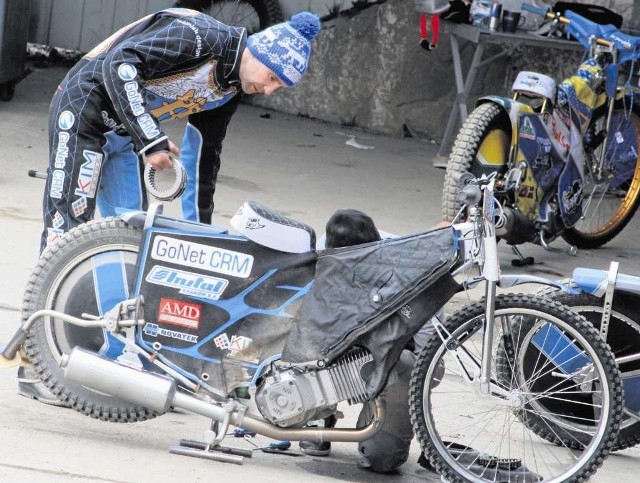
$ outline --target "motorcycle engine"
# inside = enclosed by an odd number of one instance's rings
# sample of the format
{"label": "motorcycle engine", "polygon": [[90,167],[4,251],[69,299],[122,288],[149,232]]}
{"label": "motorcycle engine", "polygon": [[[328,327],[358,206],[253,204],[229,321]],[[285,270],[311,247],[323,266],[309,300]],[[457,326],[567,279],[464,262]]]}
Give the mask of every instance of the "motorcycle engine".
{"label": "motorcycle engine", "polygon": [[259,410],[264,417],[273,424],[282,427],[303,426],[307,421],[319,419],[331,413],[326,411],[342,401],[347,401],[351,404],[361,403],[370,399],[362,375],[364,366],[374,360],[366,350],[355,349],[326,368],[315,370],[310,370],[298,367],[280,368],[265,377],[256,392],[256,400]]}

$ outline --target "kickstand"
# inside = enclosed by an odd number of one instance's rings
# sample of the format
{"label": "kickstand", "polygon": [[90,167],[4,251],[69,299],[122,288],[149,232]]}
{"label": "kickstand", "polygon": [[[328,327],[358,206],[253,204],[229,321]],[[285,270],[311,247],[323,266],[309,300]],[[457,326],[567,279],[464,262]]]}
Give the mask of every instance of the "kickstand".
{"label": "kickstand", "polygon": [[512,266],[520,267],[528,265],[534,265],[534,257],[525,257],[521,252],[516,245],[510,245],[512,250],[518,257],[518,259],[514,259],[510,262]]}
{"label": "kickstand", "polygon": [[211,429],[204,432],[203,442],[185,439],[180,440],[179,446],[170,446],[169,453],[208,459],[223,462],[227,462],[242,465],[245,457],[252,457],[253,453],[251,450],[236,447],[226,446],[222,446],[219,444],[214,444],[219,430],[219,425],[217,421],[212,423]]}

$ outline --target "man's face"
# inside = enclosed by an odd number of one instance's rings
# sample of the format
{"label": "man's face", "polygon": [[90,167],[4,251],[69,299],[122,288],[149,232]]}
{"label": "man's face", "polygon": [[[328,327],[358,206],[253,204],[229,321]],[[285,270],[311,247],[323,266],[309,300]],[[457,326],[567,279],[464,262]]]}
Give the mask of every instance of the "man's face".
{"label": "man's face", "polygon": [[271,70],[259,61],[245,48],[240,68],[240,80],[243,91],[248,94],[259,94],[272,95],[278,88],[286,86]]}

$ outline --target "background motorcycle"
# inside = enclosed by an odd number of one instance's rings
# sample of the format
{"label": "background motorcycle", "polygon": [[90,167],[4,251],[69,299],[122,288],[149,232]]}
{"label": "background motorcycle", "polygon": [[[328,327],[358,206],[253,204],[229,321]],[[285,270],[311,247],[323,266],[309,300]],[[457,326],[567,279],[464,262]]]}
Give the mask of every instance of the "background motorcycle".
{"label": "background motorcycle", "polygon": [[[166,412],[170,407],[183,408],[212,419],[206,449],[219,448],[230,424],[280,440],[364,441],[376,434],[385,419],[385,404],[378,396],[407,342],[455,292],[485,283],[485,299],[453,314],[446,322],[433,322],[432,335],[417,359],[408,396],[415,433],[431,463],[450,481],[505,479],[559,481],[584,478],[598,470],[615,439],[622,409],[622,390],[613,357],[593,326],[567,308],[532,295],[496,295],[496,289],[529,282],[547,282],[532,276],[500,276],[495,239],[491,180],[470,181],[464,192],[472,221],[464,225],[340,249],[315,250],[313,229],[252,202],[244,205],[233,221],[242,236],[228,234],[224,229],[164,217],[156,212],[127,214],[126,221],[115,219],[93,221],[72,230],[43,254],[31,278],[25,296],[22,325],[2,354],[10,360],[24,341],[30,360],[50,390],[73,408],[97,419],[122,422],[140,421]],[[534,415],[544,422],[550,415],[542,402],[568,393],[581,395],[574,403],[591,408],[591,421],[581,436],[582,452],[577,456],[568,445],[552,446],[529,430],[518,415]],[[372,415],[362,428],[308,428],[305,423],[336,414],[338,403],[368,404]],[[552,339],[566,348],[556,353],[543,341]],[[577,361],[561,357],[572,349],[582,355]],[[567,377],[540,378],[540,373],[568,373]],[[228,461],[238,455],[218,454],[213,458]],[[466,279],[461,285],[452,278],[453,273]],[[514,333],[514,323],[527,321]]]}
{"label": "background motorcycle", "polygon": [[[618,262],[613,262],[609,271],[584,268],[575,268],[572,279],[566,282],[568,290],[544,289],[540,295],[565,304],[584,317],[598,330],[613,352],[618,363],[623,381],[625,397],[625,406],[624,417],[616,443],[613,450],[621,450],[640,443],[640,277],[618,273]],[[558,423],[575,428],[572,432],[579,431],[580,426],[571,414],[565,412],[562,402],[558,402],[552,410],[559,414]],[[538,427],[539,434],[550,433],[549,428]]]}
{"label": "background motorcycle", "polygon": [[225,24],[229,25],[238,26],[246,28],[248,35],[264,29],[276,23],[283,21],[283,17],[280,8],[278,0],[177,0],[174,6],[195,9],[206,13]]}
{"label": "background motorcycle", "polygon": [[[459,208],[455,198],[458,188],[457,180],[461,173],[470,172],[475,176],[497,171],[496,193],[505,213],[504,224],[497,227],[498,235],[512,245],[533,242],[549,248],[548,243],[559,235],[572,245],[571,252],[578,248],[596,248],[613,239],[628,223],[640,204],[640,165],[639,161],[640,119],[630,83],[635,61],[640,57],[640,38],[624,34],[611,25],[602,26],[567,10],[564,17],[547,13],[553,24],[552,31],[560,29],[576,38],[586,49],[588,56],[573,76],[556,88],[555,81],[547,76],[531,72],[521,72],[513,84],[513,99],[496,96],[483,97],[460,130],[449,158],[443,190],[442,207],[443,219],[451,220]],[[545,10],[523,3],[523,8],[545,15]]]}

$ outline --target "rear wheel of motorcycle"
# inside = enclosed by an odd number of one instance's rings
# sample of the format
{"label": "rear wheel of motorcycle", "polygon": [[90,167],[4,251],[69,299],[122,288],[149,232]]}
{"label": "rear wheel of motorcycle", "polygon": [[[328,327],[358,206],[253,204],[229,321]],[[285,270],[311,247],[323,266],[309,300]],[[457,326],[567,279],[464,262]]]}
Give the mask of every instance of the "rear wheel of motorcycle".
{"label": "rear wheel of motorcycle", "polygon": [[[624,294],[615,294],[606,341],[614,355],[615,359],[636,354],[640,351],[640,309],[637,305],[637,299]],[[601,325],[604,299],[587,293],[570,294],[553,287],[545,287],[536,294],[563,304],[584,317],[599,331]],[[622,450],[640,444],[640,421],[625,413],[622,420],[620,431],[612,451]],[[623,387],[627,396],[634,393],[625,388],[625,384],[630,384],[633,376],[636,380],[640,375],[640,361],[632,361],[619,364],[620,373],[623,380]],[[627,405],[632,404],[638,407],[639,401],[628,401]],[[540,426],[544,432],[548,432],[548,428]],[[561,404],[558,410],[558,414],[562,413]],[[633,381],[634,385],[640,382]]]}
{"label": "rear wheel of motorcycle", "polygon": [[[490,376],[495,396],[481,396],[481,387],[466,380],[468,375],[474,376],[480,368],[485,307],[481,302],[462,308],[447,319],[431,338],[419,355],[412,374],[410,393],[410,409],[413,426],[424,453],[436,470],[449,482],[478,481],[584,481],[601,466],[616,438],[622,413],[622,388],[619,373],[612,355],[591,324],[565,306],[532,295],[510,294],[496,297],[493,347],[490,363]],[[559,441],[557,446],[540,437],[527,424],[530,415],[553,424],[554,414],[549,413],[541,402],[558,398],[568,398],[573,394],[580,396],[574,405],[584,413],[583,405],[591,410],[592,424],[582,437],[582,452],[577,452]],[[560,361],[561,352],[550,354],[558,345],[548,344],[551,334],[580,356],[580,362],[593,369],[593,374],[584,388],[560,373],[573,358]],[[513,330],[517,326],[521,328],[520,333]],[[546,357],[540,348],[552,356]]]}
{"label": "rear wheel of motorcycle", "polygon": [[248,36],[283,20],[278,0],[214,0],[207,12],[211,16],[224,24],[246,28]]}
{"label": "rear wheel of motorcycle", "polygon": [[442,200],[442,216],[444,221],[452,221],[460,207],[456,197],[459,188],[458,179],[461,174],[469,172],[476,177],[498,171],[502,172],[507,165],[511,144],[511,125],[509,117],[504,110],[494,103],[485,103],[475,108],[464,123],[455,140],[448,162],[445,177]]}
{"label": "rear wheel of motorcycle", "polygon": [[[128,298],[132,285],[142,232],[114,217],[89,222],[69,231],[56,243],[44,251],[28,282],[23,303],[22,318],[24,323],[36,310],[51,309],[78,317],[85,313],[97,316],[103,314],[119,302]],[[153,411],[107,395],[90,390],[85,387],[66,380],[60,365],[63,354],[67,354],[77,346],[115,358],[121,351],[123,345],[102,329],[92,328],[81,328],[51,317],[44,317],[34,324],[25,345],[25,350],[43,382],[56,397],[78,411],[97,419],[116,422],[134,422],[150,419],[156,415]]]}
{"label": "rear wheel of motorcycle", "polygon": [[[569,243],[584,249],[598,248],[613,239],[629,223],[640,203],[640,118],[637,113],[618,106],[614,111],[608,135],[595,149],[592,158],[598,160],[601,153],[605,149],[604,176],[599,181],[591,169],[585,169],[582,202],[583,216],[574,226],[564,231],[562,237]],[[593,118],[589,131],[594,136],[602,130],[606,120],[606,108]],[[585,160],[585,164],[590,160]]]}

